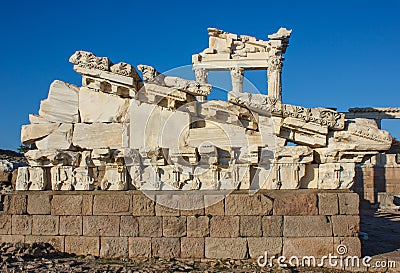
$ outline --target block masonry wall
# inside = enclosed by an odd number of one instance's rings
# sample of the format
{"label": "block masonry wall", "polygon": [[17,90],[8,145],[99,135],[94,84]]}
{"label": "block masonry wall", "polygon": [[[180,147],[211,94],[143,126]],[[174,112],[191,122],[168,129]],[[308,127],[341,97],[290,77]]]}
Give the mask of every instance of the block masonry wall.
{"label": "block masonry wall", "polygon": [[[161,206],[139,191],[108,193],[92,191],[88,192],[20,192],[2,196],[3,210],[0,216],[0,242],[48,242],[58,250],[79,255],[90,254],[103,257],[143,257],[212,258],[255,259],[267,251],[269,255],[299,256],[310,255],[321,257],[330,253],[336,254],[336,247],[341,244],[347,245],[349,255],[361,255],[361,245],[358,237],[359,225],[359,199],[356,193],[342,190],[325,192],[311,190],[281,191],[261,191],[253,195],[238,191],[232,193],[213,205],[205,208],[192,211],[176,210]],[[219,196],[209,195],[203,199],[206,204]]]}

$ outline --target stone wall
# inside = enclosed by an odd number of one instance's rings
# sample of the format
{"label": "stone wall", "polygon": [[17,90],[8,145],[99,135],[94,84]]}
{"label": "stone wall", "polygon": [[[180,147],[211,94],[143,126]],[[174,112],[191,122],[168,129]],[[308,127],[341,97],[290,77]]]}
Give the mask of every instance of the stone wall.
{"label": "stone wall", "polygon": [[[196,258],[256,258],[268,251],[268,255],[284,255],[288,258],[292,255],[314,255],[318,257],[336,252],[336,245],[345,244],[352,255],[361,255],[361,246],[358,238],[359,224],[359,202],[357,194],[347,191],[332,191],[326,192],[310,190],[281,191],[262,191],[250,196],[247,192],[235,192],[211,206],[193,211],[171,209],[159,205],[139,191],[132,191],[111,193],[98,191],[86,192],[21,192],[2,196],[3,208],[0,218],[0,242],[48,242],[61,251],[78,254],[90,254],[103,257],[137,257],[146,256]],[[219,196],[213,195],[206,195],[203,200],[206,204]]]}

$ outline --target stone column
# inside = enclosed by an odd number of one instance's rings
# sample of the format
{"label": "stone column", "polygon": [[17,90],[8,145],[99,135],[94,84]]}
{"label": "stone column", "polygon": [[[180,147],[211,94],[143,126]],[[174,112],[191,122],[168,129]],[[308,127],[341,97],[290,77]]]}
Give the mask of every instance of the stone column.
{"label": "stone column", "polygon": [[282,93],[281,76],[282,62],[283,58],[281,57],[273,57],[268,60],[268,68],[267,72],[268,82],[268,96],[271,97],[278,99],[280,101],[282,101]]}
{"label": "stone column", "polygon": [[[197,68],[194,70],[195,72],[196,81],[200,83],[204,84],[208,83],[208,70],[207,70],[204,68]],[[201,102],[205,101],[207,100],[207,96],[196,96],[197,100]]]}
{"label": "stone column", "polygon": [[239,67],[235,67],[230,69],[231,76],[232,82],[232,92],[237,93],[242,93],[243,91],[243,85],[244,73],[244,69]]}

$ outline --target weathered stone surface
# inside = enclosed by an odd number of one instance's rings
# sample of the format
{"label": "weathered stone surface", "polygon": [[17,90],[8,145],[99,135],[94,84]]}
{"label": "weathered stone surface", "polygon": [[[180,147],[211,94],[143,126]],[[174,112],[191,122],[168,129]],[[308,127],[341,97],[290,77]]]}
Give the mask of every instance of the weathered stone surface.
{"label": "weathered stone surface", "polygon": [[225,202],[225,215],[257,215],[259,216],[268,215],[272,212],[273,205],[273,201],[268,197],[261,194],[256,194],[258,195],[253,196],[245,194],[232,194],[227,196]]}
{"label": "weathered stone surface", "polygon": [[40,236],[28,235],[26,236],[25,237],[25,243],[27,243],[31,244],[36,242],[41,243],[48,243],[53,246],[56,250],[63,252],[64,252],[64,237],[62,236]]}
{"label": "weathered stone surface", "polygon": [[0,235],[0,243],[23,243],[24,241],[24,235]]}
{"label": "weathered stone surface", "polygon": [[60,235],[82,235],[83,224],[82,217],[83,216],[60,216],[60,224],[59,231]]}
{"label": "weathered stone surface", "polygon": [[180,257],[180,239],[178,238],[152,238],[152,256],[162,257],[167,258]]}
{"label": "weathered stone surface", "polygon": [[60,125],[57,129],[52,132],[47,136],[42,139],[35,142],[37,148],[41,150],[50,150],[52,149],[67,150],[71,147],[72,141],[73,124],[65,124],[65,123]]}
{"label": "weathered stone surface", "polygon": [[77,255],[86,255],[90,254],[91,255],[97,256],[99,255],[100,243],[100,239],[99,237],[77,236],[65,236],[65,252],[69,253],[73,253]]}
{"label": "weathered stone surface", "polygon": [[81,122],[88,123],[97,123],[124,122],[127,111],[129,107],[129,99],[124,99],[116,95],[100,92],[91,88],[81,87],[79,95],[79,110],[81,117]]}
{"label": "weathered stone surface", "polygon": [[19,235],[28,235],[32,234],[32,216],[24,215],[13,215],[12,218],[12,234]]}
{"label": "weathered stone surface", "polygon": [[92,215],[93,207],[93,195],[86,195],[82,196],[82,215]]}
{"label": "weathered stone surface", "polygon": [[82,195],[54,195],[51,202],[51,214],[54,215],[81,215],[82,213],[82,199],[83,199]]}
{"label": "weathered stone surface", "polygon": [[127,257],[128,257],[128,238],[126,237],[101,237],[100,244],[101,248],[100,249],[100,257],[114,258]]}
{"label": "weathered stone surface", "polygon": [[335,193],[319,193],[318,196],[318,200],[319,214],[322,215],[337,215],[338,213],[338,195]]}
{"label": "weathered stone surface", "polygon": [[181,258],[203,258],[204,256],[204,238],[189,238],[183,237],[185,238],[181,238]]}
{"label": "weathered stone surface", "polygon": [[142,195],[133,195],[132,206],[132,215],[137,216],[154,216],[155,214],[155,205],[154,201],[145,195],[140,194]]}
{"label": "weathered stone surface", "polygon": [[261,237],[262,235],[262,228],[261,221],[262,217],[260,216],[240,216],[240,236],[247,237]]}
{"label": "weathered stone surface", "polygon": [[119,232],[120,218],[117,216],[83,216],[83,236],[119,236]]}
{"label": "weathered stone surface", "polygon": [[286,192],[287,195],[281,195],[274,200],[274,205],[273,214],[276,215],[318,215],[318,210],[317,197],[316,193],[307,193],[295,192],[297,193],[290,192]]}
{"label": "weathered stone surface", "polygon": [[51,212],[51,197],[52,196],[48,195],[34,194],[36,195],[28,195],[27,212],[27,213],[32,215],[39,214],[50,214]]}
{"label": "weathered stone surface", "polygon": [[210,220],[210,236],[213,237],[238,237],[239,235],[239,216],[213,216]]}
{"label": "weathered stone surface", "polygon": [[74,125],[73,141],[73,145],[82,148],[91,149],[102,148],[106,148],[117,149],[122,147],[122,140],[123,128],[122,124],[116,123],[100,123],[86,124],[80,123]]}
{"label": "weathered stone surface", "polygon": [[15,195],[6,195],[4,201],[4,211],[8,214],[16,215],[21,214],[26,214],[27,212],[27,195],[13,194]]}
{"label": "weathered stone surface", "polygon": [[187,219],[187,237],[207,237],[209,234],[209,218],[206,216],[197,216],[199,217],[193,216],[188,216]]}
{"label": "weathered stone surface", "polygon": [[245,238],[205,238],[205,257],[207,258],[228,259],[226,258],[238,259],[242,259],[246,258],[247,247],[246,246],[247,242]]}
{"label": "weathered stone surface", "polygon": [[139,236],[142,237],[161,237],[162,235],[162,217],[152,216],[142,216],[144,217],[139,217],[138,222],[139,220]]}
{"label": "weathered stone surface", "polygon": [[283,216],[263,216],[262,219],[262,224],[263,236],[266,237],[281,237],[283,234]]}
{"label": "weathered stone surface", "polygon": [[283,233],[284,237],[332,237],[332,225],[331,220],[329,216],[284,216],[284,231]]}
{"label": "weathered stone surface", "polygon": [[98,195],[94,196],[93,211],[93,215],[127,215],[131,214],[131,201],[132,197],[128,195],[124,195],[118,194],[120,195],[107,194],[109,195]]}
{"label": "weathered stone surface", "polygon": [[133,258],[138,257],[150,257],[151,255],[151,238],[139,237],[133,237],[129,238],[129,257]]}
{"label": "weathered stone surface", "polygon": [[283,255],[286,257],[296,256],[299,257],[308,256],[321,257],[330,254],[328,253],[333,253],[333,237],[309,237],[307,238],[283,238]]}
{"label": "weathered stone surface", "polygon": [[25,144],[32,144],[37,140],[41,139],[47,136],[59,128],[60,124],[58,123],[44,123],[42,124],[35,124],[23,125],[21,128],[21,142]]}
{"label": "weathered stone surface", "polygon": [[47,99],[42,101],[40,105],[39,115],[47,120],[52,122],[67,123],[75,123],[79,122],[78,103],[78,97],[79,89],[77,86],[60,81],[56,79],[50,86],[49,94]]}
{"label": "weathered stone surface", "polygon": [[59,218],[58,216],[46,215],[33,215],[32,231],[32,235],[58,235],[59,233]]}
{"label": "weathered stone surface", "polygon": [[163,217],[163,229],[162,227],[164,237],[181,237],[186,236],[186,217]]}
{"label": "weathered stone surface", "polygon": [[214,195],[206,195],[204,196],[205,208],[205,215],[213,215],[211,216],[218,215],[225,215],[225,203],[224,196]]}
{"label": "weathered stone surface", "polygon": [[248,245],[250,258],[257,258],[262,255],[265,255],[266,250],[270,258],[272,255],[279,256],[282,252],[283,243],[281,237],[267,237],[269,238],[261,237],[253,237],[251,238],[247,238]]}
{"label": "weathered stone surface", "polygon": [[120,223],[120,236],[128,236],[130,237],[139,235],[139,225],[138,218],[133,216],[121,216]]}
{"label": "weathered stone surface", "polygon": [[337,216],[332,216],[333,230],[333,235],[336,237],[357,236],[360,228],[360,220],[358,215],[335,215]]}
{"label": "weathered stone surface", "polygon": [[340,193],[338,194],[339,200],[339,208],[340,214],[345,215],[358,215],[359,213],[359,196],[355,193]]}
{"label": "weathered stone surface", "polygon": [[161,205],[157,203],[156,202],[155,209],[155,214],[158,216],[178,216],[180,215],[180,211],[177,209]]}

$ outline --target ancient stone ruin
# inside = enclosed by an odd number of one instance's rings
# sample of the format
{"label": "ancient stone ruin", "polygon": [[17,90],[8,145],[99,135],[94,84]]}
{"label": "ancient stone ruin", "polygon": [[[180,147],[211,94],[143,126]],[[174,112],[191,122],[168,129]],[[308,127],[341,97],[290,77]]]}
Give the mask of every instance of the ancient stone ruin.
{"label": "ancient stone ruin", "polygon": [[[310,108],[282,103],[281,71],[291,32],[284,28],[268,36],[269,40],[260,40],[254,37],[229,33],[215,28],[209,28],[209,47],[191,57],[196,81],[161,74],[153,67],[146,65],[138,65],[141,76],[133,66],[122,62],[114,64],[106,57],[98,57],[89,52],[78,51],[69,58],[76,72],[82,75],[82,83],[80,87],[57,80],[50,85],[48,98],[41,102],[38,115],[29,115],[30,124],[22,126],[21,141],[37,148],[26,153],[30,167],[19,167],[16,190],[120,190],[136,189],[147,190],[274,189],[349,189],[353,184],[356,164],[364,162],[379,152],[389,150],[393,140],[388,132],[379,129],[374,121],[326,108]],[[232,89],[228,95],[228,101],[206,99],[214,87],[207,83],[208,72],[229,70],[232,78]],[[245,70],[266,70],[268,79],[267,94],[251,94],[242,89]]]}
{"label": "ancient stone ruin", "polygon": [[[82,83],[80,87],[57,80],[50,85],[48,98],[41,102],[38,115],[29,115],[30,124],[22,126],[21,141],[34,148],[25,154],[29,165],[18,169],[15,191],[1,197],[0,242],[50,242],[58,251],[105,257],[147,257],[256,259],[267,251],[271,255],[297,256],[310,255],[320,258],[329,254],[337,254],[337,248],[345,245],[349,255],[362,255],[359,237],[359,197],[349,190],[354,182],[356,164],[368,163],[373,155],[391,148],[392,138],[389,133],[380,129],[374,120],[362,118],[355,112],[341,113],[329,108],[309,108],[283,103],[281,71],[291,31],[283,28],[268,36],[269,40],[261,40],[245,35],[237,35],[210,27],[208,48],[192,57],[195,81],[160,73],[150,65],[138,65],[137,69],[124,62],[113,64],[107,57],[98,57],[89,52],[78,51],[69,58],[76,72],[82,75]],[[214,71],[230,71],[232,86],[227,101],[206,99],[215,87],[208,83],[208,74]],[[268,86],[258,94],[244,91],[245,70],[267,70]]]}

